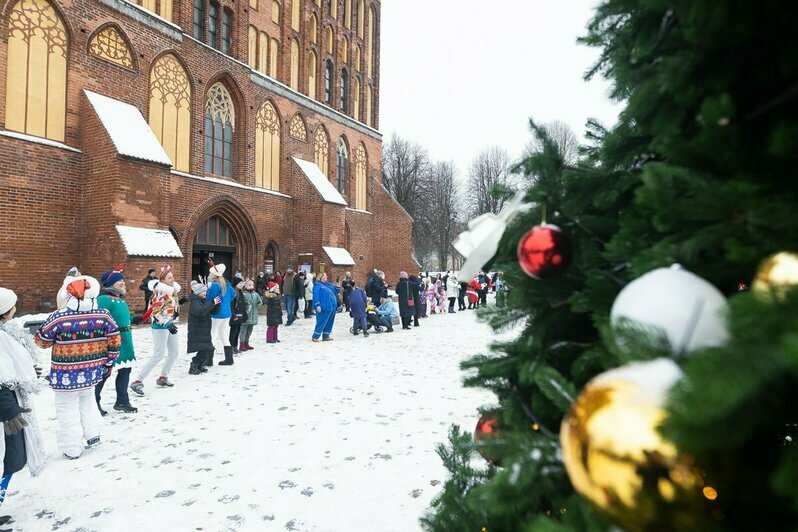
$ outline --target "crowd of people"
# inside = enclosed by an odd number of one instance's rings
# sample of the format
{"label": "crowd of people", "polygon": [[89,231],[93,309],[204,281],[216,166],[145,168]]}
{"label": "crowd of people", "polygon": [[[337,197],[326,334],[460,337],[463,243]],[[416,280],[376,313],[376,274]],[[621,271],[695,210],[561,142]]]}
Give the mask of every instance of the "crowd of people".
{"label": "crowd of people", "polygon": [[[279,344],[279,326],[290,326],[300,317],[316,319],[311,342],[331,342],[337,314],[346,312],[352,318],[351,335],[392,332],[397,324],[408,330],[430,315],[452,313],[485,305],[488,291],[502,282],[482,272],[469,283],[460,283],[454,274],[410,275],[402,271],[395,287],[386,282],[384,272],[375,269],[361,287],[348,271],[343,278],[331,282],[326,273],[286,270],[247,278],[237,271],[228,281],[225,264],[210,264],[207,278],[192,280],[186,297],[169,264],[150,270],[139,286],[146,300],[142,321],[150,327],[153,350],[131,383],[132,365],[137,359],[131,330],[132,318],[122,265],[104,272],[99,280],[71,268],[56,296],[58,309],[50,314],[32,337],[27,331],[9,323],[16,313],[17,295],[11,290],[0,287],[0,412],[5,434],[0,454],[5,459],[0,486],[1,505],[11,477],[26,465],[35,477],[45,463],[40,431],[29,397],[38,390],[37,379],[42,376],[38,348],[51,349],[51,369],[43,375],[54,392],[58,448],[66,459],[78,459],[84,451],[100,444],[101,417],[108,413],[102,406],[102,389],[115,372],[116,399],[112,409],[129,415],[139,410],[131,404],[129,392],[145,396],[145,381],[160,364],[154,386],[168,388],[174,385],[169,376],[181,350],[177,327],[182,307],[187,309],[187,353],[192,354],[188,374],[201,376],[212,365],[218,344],[224,356],[218,366],[234,365],[234,355],[251,350],[254,329],[261,321],[260,307],[265,306],[266,344]],[[394,288],[399,308],[394,303],[390,290]],[[11,518],[1,516],[0,526]]]}

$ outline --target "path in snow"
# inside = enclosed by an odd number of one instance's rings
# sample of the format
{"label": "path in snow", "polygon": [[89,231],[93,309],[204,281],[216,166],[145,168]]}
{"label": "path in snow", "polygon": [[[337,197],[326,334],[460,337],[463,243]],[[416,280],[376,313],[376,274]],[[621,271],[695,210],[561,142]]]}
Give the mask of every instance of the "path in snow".
{"label": "path in snow", "polygon": [[[100,446],[74,461],[64,460],[56,448],[52,391],[44,390],[35,400],[47,447],[53,459],[41,476],[32,480],[26,469],[13,477],[2,513],[14,516],[13,530],[177,530],[418,531],[418,521],[447,475],[434,448],[445,439],[451,422],[470,430],[476,422],[475,407],[495,401],[490,392],[463,389],[459,361],[483,350],[495,335],[470,311],[429,317],[413,330],[365,337],[348,334],[351,318],[339,313],[332,343],[310,343],[313,319],[297,321],[292,327],[280,327],[281,344],[266,345],[264,317],[253,333],[254,350],[237,357],[234,367],[212,367],[207,375],[188,376],[188,355],[182,353],[171,375],[176,387],[155,390],[156,371],[145,384],[146,397],[130,396],[140,413],[128,416],[112,410],[115,393],[112,381],[105,386],[103,406],[108,410]],[[133,332],[138,359],[133,376],[151,351],[150,330],[141,327]],[[186,324],[180,326],[181,346],[185,347]]]}

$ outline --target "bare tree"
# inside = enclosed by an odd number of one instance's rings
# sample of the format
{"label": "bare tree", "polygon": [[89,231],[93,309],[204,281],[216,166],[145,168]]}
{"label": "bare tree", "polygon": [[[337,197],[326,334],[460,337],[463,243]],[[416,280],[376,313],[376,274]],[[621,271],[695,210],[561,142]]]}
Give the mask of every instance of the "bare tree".
{"label": "bare tree", "polygon": [[491,147],[479,153],[472,162],[468,174],[467,200],[466,205],[472,217],[491,212],[496,213],[502,208],[508,197],[507,190],[515,187],[517,176],[510,171],[510,159],[507,151],[499,147]]}
{"label": "bare tree", "polygon": [[[577,137],[571,128],[565,123],[561,121],[553,121],[542,124],[542,128],[558,148],[566,165],[575,165],[579,157],[579,153],[580,145]],[[524,158],[542,151],[544,147],[542,142],[539,137],[535,136],[533,140],[528,144],[524,151]]]}
{"label": "bare tree", "polygon": [[429,229],[430,241],[434,249],[438,269],[446,269],[451,251],[451,243],[457,234],[458,222],[461,203],[459,183],[457,179],[456,165],[452,162],[438,162],[433,165],[431,184],[432,188],[431,193],[435,200],[429,206],[428,218],[430,225]]}

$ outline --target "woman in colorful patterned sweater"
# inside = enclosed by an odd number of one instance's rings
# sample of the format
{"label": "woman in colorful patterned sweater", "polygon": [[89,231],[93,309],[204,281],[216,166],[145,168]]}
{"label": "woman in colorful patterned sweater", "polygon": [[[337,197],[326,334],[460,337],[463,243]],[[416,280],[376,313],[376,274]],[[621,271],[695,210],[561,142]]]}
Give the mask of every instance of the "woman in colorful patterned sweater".
{"label": "woman in colorful patterned sweater", "polygon": [[173,387],[168,378],[169,373],[179,354],[179,341],[175,319],[179,303],[177,297],[182,287],[176,282],[170,265],[165,265],[161,267],[158,279],[150,281],[149,288],[152,292],[151,300],[149,308],[143,317],[145,321],[151,318],[152,322],[151,330],[153,341],[153,354],[141,369],[137,378],[130,386],[131,390],[140,395],[144,395],[143,382],[168,351],[167,357],[162,367],[161,373],[156,381],[156,385],[162,387]]}
{"label": "woman in colorful patterned sweater", "polygon": [[[115,361],[116,375],[115,383],[116,393],[115,410],[127,413],[136,413],[137,409],[130,404],[128,392],[128,388],[133,362],[135,358],[132,333],[130,329],[131,321],[129,306],[125,300],[126,290],[125,281],[121,265],[114,270],[105,272],[101,277],[102,293],[98,299],[98,306],[109,311],[119,328],[122,341],[120,355]],[[95,388],[95,394],[99,411],[104,417],[107,413],[101,406],[101,393],[107,379],[103,378]]]}
{"label": "woman in colorful patterned sweater", "polygon": [[[2,477],[0,481],[0,505],[2,505],[11,477],[27,465],[32,476],[37,476],[44,466],[45,458],[38,425],[33,411],[32,395],[40,390],[37,378],[38,369],[34,365],[39,352],[27,330],[7,323],[15,315],[17,296],[13,291],[5,288],[0,288],[0,419],[3,423],[5,435],[0,435],[0,456],[3,460]],[[11,516],[0,516],[0,527],[10,522]]]}
{"label": "woman in colorful patterned sweater", "polygon": [[65,308],[53,312],[42,325],[35,336],[36,343],[43,348],[52,347],[50,385],[54,392],[56,414],[58,421],[58,447],[68,459],[77,459],[85,449],[99,444],[101,419],[94,394],[94,387],[106,374],[110,374],[115,360],[119,355],[121,338],[118,327],[108,310],[97,308],[97,299],[100,290],[98,281],[88,275],[65,279],[66,292],[69,296]]}

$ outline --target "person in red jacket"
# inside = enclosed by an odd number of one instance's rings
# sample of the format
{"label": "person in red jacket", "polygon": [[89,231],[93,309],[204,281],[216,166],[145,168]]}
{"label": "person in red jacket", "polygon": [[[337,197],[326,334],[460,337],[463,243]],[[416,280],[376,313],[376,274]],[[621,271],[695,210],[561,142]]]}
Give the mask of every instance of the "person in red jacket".
{"label": "person in red jacket", "polygon": [[479,304],[479,293],[481,289],[481,285],[476,277],[468,284],[466,292],[469,302],[468,309],[473,309],[478,308]]}

